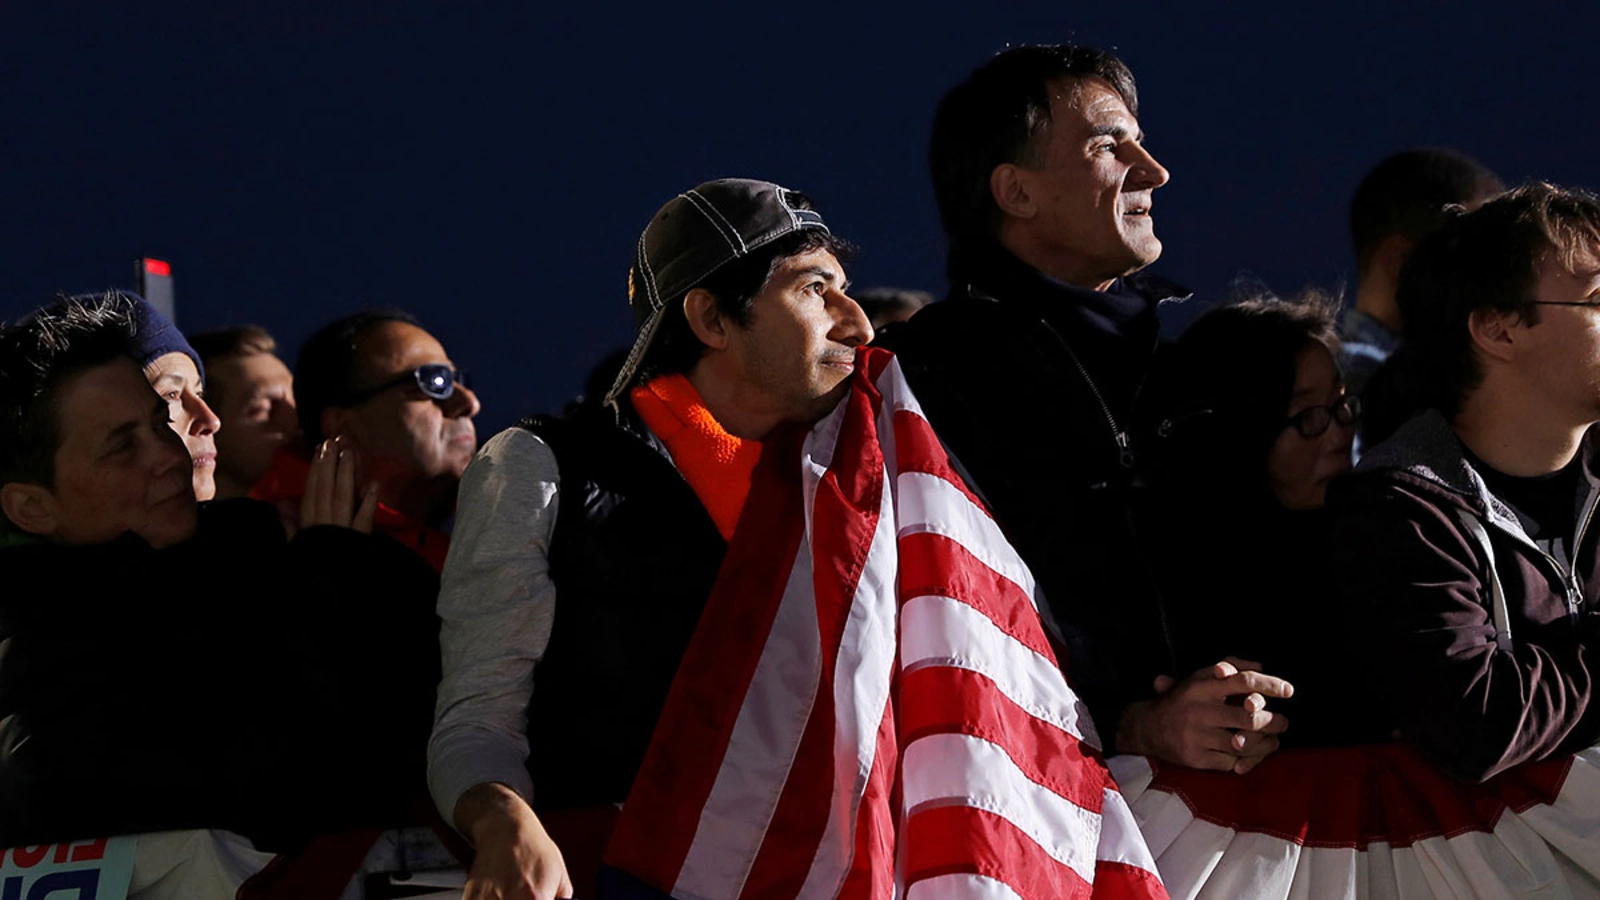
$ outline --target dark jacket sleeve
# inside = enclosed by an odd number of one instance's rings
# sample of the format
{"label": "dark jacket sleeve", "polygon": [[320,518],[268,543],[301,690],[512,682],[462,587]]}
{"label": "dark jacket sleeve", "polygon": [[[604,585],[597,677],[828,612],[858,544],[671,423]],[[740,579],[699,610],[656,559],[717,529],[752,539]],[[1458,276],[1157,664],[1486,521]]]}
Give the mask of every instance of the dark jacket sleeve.
{"label": "dark jacket sleeve", "polygon": [[[1591,709],[1593,655],[1589,645],[1598,631],[1593,612],[1572,628],[1513,629],[1514,645],[1509,652],[1497,648],[1488,605],[1487,562],[1475,539],[1455,518],[1455,512],[1412,488],[1373,474],[1347,479],[1335,494],[1334,570],[1338,575],[1338,599],[1352,670],[1362,671],[1372,700],[1367,709],[1453,774],[1469,781],[1483,781],[1515,765],[1585,748],[1600,735],[1600,724]],[[1521,577],[1513,549],[1496,544],[1497,566],[1514,610],[1523,592],[1510,582]]]}

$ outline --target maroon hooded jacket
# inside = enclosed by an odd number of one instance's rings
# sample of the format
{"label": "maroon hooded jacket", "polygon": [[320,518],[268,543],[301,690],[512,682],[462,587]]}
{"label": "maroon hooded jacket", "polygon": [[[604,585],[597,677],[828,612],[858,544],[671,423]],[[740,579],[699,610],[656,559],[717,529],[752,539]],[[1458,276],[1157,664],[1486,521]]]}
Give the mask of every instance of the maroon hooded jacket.
{"label": "maroon hooded jacket", "polygon": [[1429,410],[1362,458],[1360,468],[1329,491],[1337,606],[1332,612],[1347,646],[1345,683],[1368,692],[1364,718],[1348,723],[1353,732],[1397,736],[1414,744],[1444,769],[1466,780],[1482,781],[1516,764],[1578,751],[1600,742],[1600,711],[1594,676],[1600,668],[1600,565],[1600,524],[1591,524],[1600,493],[1596,472],[1597,434],[1591,430],[1581,449],[1582,473],[1574,499],[1573,566],[1570,573],[1529,539],[1514,513],[1488,490],[1444,416]]}

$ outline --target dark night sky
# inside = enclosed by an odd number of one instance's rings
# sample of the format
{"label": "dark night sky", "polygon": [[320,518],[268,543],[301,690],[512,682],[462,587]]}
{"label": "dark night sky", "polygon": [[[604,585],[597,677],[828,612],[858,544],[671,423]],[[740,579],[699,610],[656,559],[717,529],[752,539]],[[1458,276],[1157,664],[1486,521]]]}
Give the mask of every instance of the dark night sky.
{"label": "dark night sky", "polygon": [[1,12],[0,230],[7,282],[0,294],[0,317],[14,318],[55,292],[129,284],[135,256],[171,259],[185,330],[253,320],[270,328],[291,353],[320,322],[365,305],[400,305],[418,314],[477,381],[486,435],[525,413],[559,407],[600,354],[630,340],[624,274],[637,233],[662,201],[703,179],[733,175],[772,179],[813,195],[836,231],[864,248],[852,272],[859,285],[889,283],[943,291],[943,244],[924,167],[927,128],[939,94],[1004,44],[1072,40],[1117,48],[1138,76],[1148,145],[1174,176],[1156,196],[1156,224],[1168,250],[1155,269],[1215,299],[1242,274],[1280,291],[1353,281],[1344,223],[1346,197],[1360,175],[1383,154],[1420,143],[1453,146],[1478,156],[1512,182],[1532,176],[1595,188],[1600,71],[1594,46],[1600,10],[1591,3],[999,3],[547,4],[501,2],[344,4],[228,1],[210,4],[120,4],[57,2]]}

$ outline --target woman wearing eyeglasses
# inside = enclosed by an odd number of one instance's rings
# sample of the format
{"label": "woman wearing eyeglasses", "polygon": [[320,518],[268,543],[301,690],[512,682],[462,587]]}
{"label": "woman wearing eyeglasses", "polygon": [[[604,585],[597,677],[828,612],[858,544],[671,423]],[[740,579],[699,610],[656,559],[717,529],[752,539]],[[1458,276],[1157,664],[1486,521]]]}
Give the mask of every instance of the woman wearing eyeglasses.
{"label": "woman wearing eyeglasses", "polygon": [[1286,744],[1322,740],[1335,724],[1306,713],[1335,700],[1317,683],[1328,648],[1318,647],[1318,620],[1327,611],[1325,502],[1329,483],[1352,468],[1351,446],[1360,403],[1347,394],[1336,361],[1335,303],[1323,297],[1309,297],[1295,301],[1253,300],[1216,309],[1197,319],[1177,342],[1156,389],[1166,394],[1168,415],[1159,425],[1154,510],[1159,578],[1161,582],[1177,678],[1234,653],[1295,685],[1295,698],[1268,704],[1289,718]]}

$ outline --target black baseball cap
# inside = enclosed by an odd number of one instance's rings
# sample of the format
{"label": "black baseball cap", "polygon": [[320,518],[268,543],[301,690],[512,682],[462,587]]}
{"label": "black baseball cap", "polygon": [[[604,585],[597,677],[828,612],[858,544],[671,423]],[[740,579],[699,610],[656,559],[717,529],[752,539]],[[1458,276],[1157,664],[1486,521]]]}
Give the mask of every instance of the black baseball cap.
{"label": "black baseball cap", "polygon": [[711,180],[676,196],[660,208],[639,238],[628,278],[628,297],[638,335],[605,401],[612,404],[629,387],[669,307],[723,266],[785,236],[804,229],[829,229],[804,196],[774,183],[748,179]]}

